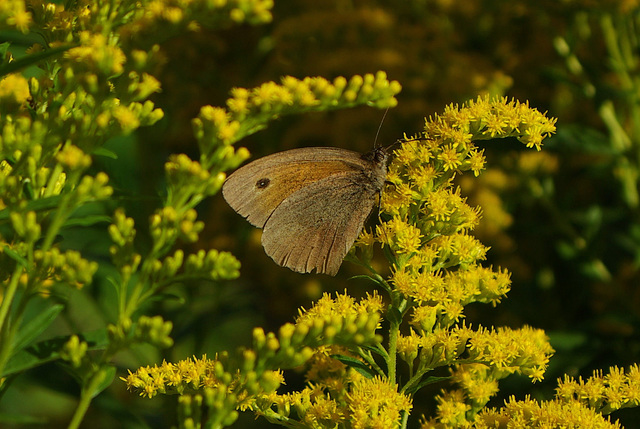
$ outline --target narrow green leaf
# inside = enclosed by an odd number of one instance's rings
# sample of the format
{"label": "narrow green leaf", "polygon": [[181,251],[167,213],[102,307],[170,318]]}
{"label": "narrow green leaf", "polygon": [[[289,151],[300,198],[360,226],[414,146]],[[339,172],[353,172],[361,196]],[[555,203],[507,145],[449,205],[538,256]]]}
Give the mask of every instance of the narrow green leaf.
{"label": "narrow green leaf", "polygon": [[354,275],[349,278],[349,280],[361,279],[365,279],[373,282],[376,283],[374,279],[367,275]]}
{"label": "narrow green leaf", "polygon": [[9,63],[0,65],[0,76],[4,76],[8,74],[16,72],[24,68],[26,68],[50,57],[57,55],[79,45],[75,44],[71,44],[69,45],[65,45],[28,55],[17,59]]}
{"label": "narrow green leaf", "polygon": [[8,50],[10,46],[10,43],[8,42],[3,42],[5,43],[0,43],[0,58],[6,58],[6,55]]}
{"label": "narrow green leaf", "polygon": [[104,147],[99,147],[92,152],[93,155],[106,157],[109,158],[116,160],[118,159],[118,155],[114,152]]}
{"label": "narrow green leaf", "polygon": [[331,357],[337,360],[354,369],[362,375],[368,378],[371,378],[376,375],[376,372],[365,363],[355,358],[343,355],[331,355]]}
{"label": "narrow green leaf", "polygon": [[[64,344],[69,340],[70,336],[63,336],[41,341],[18,352],[11,357],[0,377],[4,378],[10,375],[19,373],[39,366],[59,358],[59,351]],[[108,336],[105,328],[101,330],[93,331],[79,335],[82,341],[88,342],[88,350],[104,350],[108,343]]]}
{"label": "narrow green leaf", "polygon": [[56,304],[46,309],[21,327],[14,341],[13,348],[14,352],[19,351],[28,346],[48,327],[51,325],[58,315],[65,307],[61,304]]}
{"label": "narrow green leaf", "polygon": [[419,390],[423,387],[427,385],[432,384],[451,379],[451,376],[440,377],[430,376],[422,380],[416,385],[409,389],[408,388],[406,393],[413,394]]}
{"label": "narrow green leaf", "polygon": [[16,414],[5,412],[0,413],[0,422],[3,426],[6,425],[10,427],[17,426],[37,426],[46,427],[50,421],[46,418],[32,415],[24,414]]}
{"label": "narrow green leaf", "polygon": [[3,372],[0,376],[4,378],[39,366],[59,358],[59,351],[69,338],[57,338],[37,343],[35,346],[24,349],[11,356]]}
{"label": "narrow green leaf", "polygon": [[105,215],[92,215],[90,216],[86,216],[74,218],[70,218],[64,223],[63,227],[83,226],[84,227],[91,226],[95,224],[104,223],[111,223],[113,219],[109,216]]}

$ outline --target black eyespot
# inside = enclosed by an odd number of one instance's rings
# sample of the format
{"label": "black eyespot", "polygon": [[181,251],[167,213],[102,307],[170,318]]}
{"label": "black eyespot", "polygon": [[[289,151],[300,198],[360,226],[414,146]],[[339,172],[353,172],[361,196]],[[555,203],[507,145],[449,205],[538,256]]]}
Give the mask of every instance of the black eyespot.
{"label": "black eyespot", "polygon": [[259,189],[263,189],[267,187],[270,183],[270,179],[266,178],[260,178],[256,183],[256,187]]}

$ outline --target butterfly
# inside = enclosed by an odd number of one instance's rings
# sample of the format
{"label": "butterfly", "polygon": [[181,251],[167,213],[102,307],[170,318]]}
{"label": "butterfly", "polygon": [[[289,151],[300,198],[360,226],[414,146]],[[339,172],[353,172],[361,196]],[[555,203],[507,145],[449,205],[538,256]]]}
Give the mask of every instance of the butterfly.
{"label": "butterfly", "polygon": [[253,225],[263,230],[261,242],[265,252],[279,265],[301,273],[313,272],[336,275],[344,258],[359,235],[385,184],[387,169],[388,150],[382,146],[364,154],[340,148],[324,147],[309,147],[278,152],[258,159],[238,169],[227,178],[222,189],[223,196],[232,209],[245,218]]}

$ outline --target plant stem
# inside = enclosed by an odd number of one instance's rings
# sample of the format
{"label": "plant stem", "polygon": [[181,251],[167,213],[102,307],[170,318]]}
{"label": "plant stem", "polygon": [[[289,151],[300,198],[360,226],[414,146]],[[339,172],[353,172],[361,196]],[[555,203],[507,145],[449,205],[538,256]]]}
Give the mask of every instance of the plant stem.
{"label": "plant stem", "polygon": [[388,377],[389,383],[394,386],[396,383],[397,347],[397,342],[399,330],[399,322],[395,321],[391,321],[389,335],[389,345],[387,361]]}
{"label": "plant stem", "polygon": [[103,372],[99,370],[92,374],[87,384],[82,388],[80,400],[72,418],[68,426],[68,429],[77,429],[80,425],[89,407],[93,397],[93,394],[102,380]]}
{"label": "plant stem", "polygon": [[11,328],[6,324],[5,324],[18,287],[20,277],[23,271],[23,266],[18,263],[14,271],[7,289],[0,306],[0,374],[4,374],[4,369],[13,351],[12,345],[14,336],[16,331],[15,327]]}

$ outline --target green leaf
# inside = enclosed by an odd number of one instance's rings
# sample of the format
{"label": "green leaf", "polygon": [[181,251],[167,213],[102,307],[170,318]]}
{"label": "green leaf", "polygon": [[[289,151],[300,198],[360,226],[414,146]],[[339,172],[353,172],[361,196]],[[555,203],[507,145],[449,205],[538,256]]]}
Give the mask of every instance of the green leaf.
{"label": "green leaf", "polygon": [[93,399],[95,397],[111,385],[116,375],[116,366],[105,366],[101,368],[96,376],[100,377],[100,381],[98,383],[93,389],[92,391],[88,392]]}
{"label": "green leaf", "polygon": [[390,322],[400,323],[402,322],[403,314],[398,308],[393,307],[389,309],[387,313],[387,317]]}
{"label": "green leaf", "polygon": [[0,43],[0,58],[5,59],[6,57],[7,52],[10,46],[10,43],[8,42],[3,42],[5,43]]}
{"label": "green leaf", "polygon": [[83,226],[84,227],[90,226],[95,224],[104,223],[111,223],[113,219],[109,216],[105,215],[89,215],[91,216],[86,216],[75,218],[70,218],[64,223],[63,227]]}
{"label": "green leaf", "polygon": [[[33,200],[28,202],[25,207],[25,211],[34,211],[38,212],[58,207],[60,203],[61,198],[60,194],[55,196],[39,199]],[[10,209],[6,208],[6,209],[0,211],[0,221],[9,219]]]}
{"label": "green leaf", "polygon": [[432,384],[451,379],[451,376],[439,377],[434,376],[430,376],[422,380],[416,385],[409,389],[407,389],[406,393],[413,394],[419,390],[423,387],[427,385]]}
{"label": "green leaf", "polygon": [[14,341],[13,348],[15,352],[19,351],[28,346],[47,328],[51,325],[58,315],[65,307],[61,304],[56,304],[46,309],[21,327],[18,332]]}
{"label": "green leaf", "polygon": [[7,412],[2,412],[4,413],[0,413],[0,422],[4,425],[11,427],[16,426],[37,426],[46,427],[50,422],[47,418],[24,414],[11,414]]}
{"label": "green leaf", "polygon": [[93,151],[92,154],[97,156],[101,156],[109,158],[116,160],[118,159],[118,155],[114,152],[104,147],[99,147]]}
{"label": "green leaf", "polygon": [[[11,357],[0,377],[5,377],[31,369],[60,358],[59,351],[65,343],[69,340],[70,336],[61,336],[39,342],[18,352]],[[108,343],[108,338],[106,329],[79,334],[80,339],[88,343],[88,350],[104,350]]]}
{"label": "green leaf", "polygon": [[358,359],[351,357],[343,355],[339,355],[331,355],[331,357],[337,360],[354,369],[362,375],[367,378],[371,378],[376,375],[376,372],[366,364]]}
{"label": "green leaf", "polygon": [[58,350],[68,341],[68,338],[57,338],[37,343],[36,345],[22,350],[11,356],[3,372],[0,376],[4,378],[36,367],[44,364],[59,358]]}
{"label": "green leaf", "polygon": [[16,72],[24,68],[26,68],[48,58],[59,54],[79,45],[77,44],[72,44],[68,45],[65,45],[28,55],[15,60],[11,62],[0,65],[0,77]]}
{"label": "green leaf", "polygon": [[349,280],[361,279],[365,279],[373,282],[377,284],[377,283],[373,278],[368,275],[354,275],[349,278]]}

